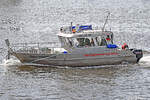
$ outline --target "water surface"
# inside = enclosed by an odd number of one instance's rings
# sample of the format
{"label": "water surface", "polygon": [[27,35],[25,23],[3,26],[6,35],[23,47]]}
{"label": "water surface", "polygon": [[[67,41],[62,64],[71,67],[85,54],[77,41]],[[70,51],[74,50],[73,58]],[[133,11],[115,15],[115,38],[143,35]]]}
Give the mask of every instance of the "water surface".
{"label": "water surface", "polygon": [[0,99],[3,100],[69,100],[150,100],[150,58],[148,54],[143,58],[139,64],[108,65],[104,66],[99,66],[82,68],[70,68],[68,67],[56,68],[53,66],[45,67],[26,66],[19,63],[14,59],[7,61],[7,64],[3,62],[6,57],[7,52],[6,51],[7,48],[4,41],[7,37],[11,43],[26,42],[40,42],[59,41],[56,35],[58,32],[60,27],[66,25],[70,25],[70,21],[74,24],[90,24],[101,27],[104,23],[108,11],[112,12],[111,13],[110,20],[106,27],[107,29],[111,29],[114,33],[115,37],[114,40],[117,45],[120,46],[125,42],[128,43],[129,47],[142,49],[146,50],[150,50],[150,42],[148,41],[150,37],[149,30],[150,32],[150,2],[147,0],[79,0],[31,0],[33,1],[25,0],[1,0],[0,3],[0,69]]}

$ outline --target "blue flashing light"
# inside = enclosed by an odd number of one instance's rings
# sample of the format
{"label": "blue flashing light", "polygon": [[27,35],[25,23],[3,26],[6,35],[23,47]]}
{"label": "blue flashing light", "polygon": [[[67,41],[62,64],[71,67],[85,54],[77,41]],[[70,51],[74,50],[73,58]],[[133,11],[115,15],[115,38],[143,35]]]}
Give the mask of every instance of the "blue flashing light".
{"label": "blue flashing light", "polygon": [[[92,30],[92,25],[83,25],[79,26],[80,29],[83,30]],[[76,27],[77,26],[72,26],[72,29],[75,29]]]}

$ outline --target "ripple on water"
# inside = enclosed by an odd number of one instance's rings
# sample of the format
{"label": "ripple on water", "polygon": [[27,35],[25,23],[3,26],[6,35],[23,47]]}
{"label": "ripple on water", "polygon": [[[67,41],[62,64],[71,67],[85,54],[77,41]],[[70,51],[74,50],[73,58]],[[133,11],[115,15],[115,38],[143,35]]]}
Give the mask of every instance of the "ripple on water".
{"label": "ripple on water", "polygon": [[[0,13],[1,11],[0,20],[0,46],[6,48],[4,41],[5,38],[9,38],[12,43],[25,42],[39,42],[58,41],[55,34],[58,32],[59,28],[65,24],[69,25],[69,22],[73,22],[74,25],[78,23],[81,24],[91,24],[97,26],[103,26],[106,11],[110,10],[112,19],[107,27],[111,26],[116,37],[115,42],[118,46],[125,42],[129,42],[130,47],[149,48],[150,41],[149,40],[149,27],[150,25],[148,17],[150,15],[149,10],[149,0],[129,0],[123,0],[118,2],[111,0],[0,0]],[[0,100],[47,100],[45,99],[53,100],[143,100],[150,100],[150,69],[149,57],[145,56],[139,64],[116,65],[96,66],[92,67],[80,68],[73,68],[65,67],[59,68],[39,67],[34,67],[30,64],[23,65],[19,63],[13,59],[8,60],[0,66]],[[2,52],[0,55],[0,62],[4,58]],[[4,54],[8,51],[4,50]],[[139,40],[138,42],[133,40]]]}

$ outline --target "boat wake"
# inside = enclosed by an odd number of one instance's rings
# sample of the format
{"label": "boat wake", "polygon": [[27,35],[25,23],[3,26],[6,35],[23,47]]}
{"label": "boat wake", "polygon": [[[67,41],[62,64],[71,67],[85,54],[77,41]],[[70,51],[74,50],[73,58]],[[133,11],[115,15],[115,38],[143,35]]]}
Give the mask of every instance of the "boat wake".
{"label": "boat wake", "polygon": [[5,72],[6,72],[10,69],[14,69],[15,68],[19,65],[21,65],[20,61],[19,60],[11,59],[8,60],[4,59],[0,65],[0,69],[1,69]]}
{"label": "boat wake", "polygon": [[[2,62],[2,64],[0,64],[0,66],[5,66],[3,67],[9,68],[23,66],[30,66],[45,67],[49,67],[53,68],[51,67],[58,68],[73,68],[75,67],[61,66],[53,66],[40,64],[28,63],[21,63],[19,60],[11,58],[12,59],[6,60],[5,58]],[[121,63],[123,64],[115,65],[108,65],[98,66],[94,66],[80,67],[76,67],[74,68],[84,69],[88,69],[93,68],[91,69],[96,68],[104,68],[115,67],[122,66],[123,67],[128,66],[128,63]],[[150,55],[147,55],[145,56],[141,59],[139,63],[143,65],[149,65],[150,63]]]}
{"label": "boat wake", "polygon": [[1,65],[4,66],[14,66],[17,65],[15,66],[21,65],[21,62],[19,60],[11,59],[8,60],[4,59]]}
{"label": "boat wake", "polygon": [[9,68],[15,67],[26,66],[31,66],[44,67],[49,67],[47,66],[53,67],[49,65],[40,64],[28,63],[21,63],[19,60],[11,58],[12,59],[6,60],[5,58],[2,62],[2,64],[0,64],[0,66],[3,66]]}
{"label": "boat wake", "polygon": [[[95,66],[80,67],[75,67],[61,66],[53,66],[41,64],[27,63],[21,63],[19,60],[11,58],[11,59],[8,60],[4,59],[2,63],[1,65],[0,63],[0,66],[3,66],[9,68],[23,66],[29,66],[44,67],[49,67],[54,68],[52,67],[57,68],[73,68],[86,69],[90,69],[93,68],[91,69],[95,68],[97,69],[98,68],[107,68],[112,67],[123,66],[123,67],[128,65],[128,63],[123,63],[119,65],[109,65]],[[150,56],[149,57],[150,59]]]}
{"label": "boat wake", "polygon": [[144,56],[142,59],[141,57],[140,64],[149,65],[150,63],[150,55],[148,55]]}

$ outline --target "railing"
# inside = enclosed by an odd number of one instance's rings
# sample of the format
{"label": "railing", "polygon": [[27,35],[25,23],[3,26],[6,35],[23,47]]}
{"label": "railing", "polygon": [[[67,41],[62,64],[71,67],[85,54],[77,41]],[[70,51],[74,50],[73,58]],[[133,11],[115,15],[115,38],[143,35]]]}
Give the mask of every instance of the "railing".
{"label": "railing", "polygon": [[11,44],[11,47],[14,52],[25,53],[40,54],[46,54],[61,53],[59,52],[61,47],[60,43],[56,42],[43,42],[41,43],[21,43]]}

